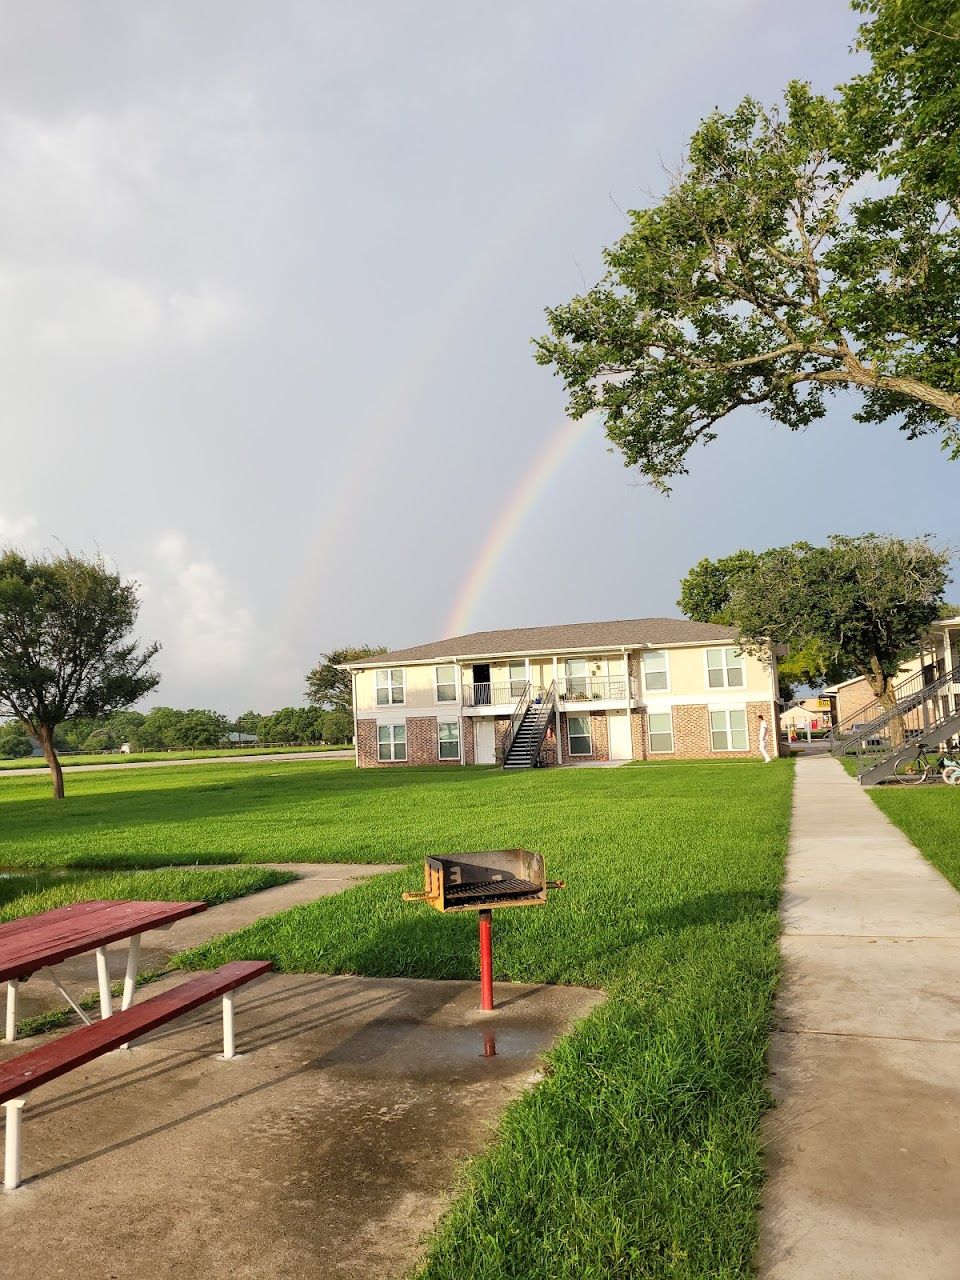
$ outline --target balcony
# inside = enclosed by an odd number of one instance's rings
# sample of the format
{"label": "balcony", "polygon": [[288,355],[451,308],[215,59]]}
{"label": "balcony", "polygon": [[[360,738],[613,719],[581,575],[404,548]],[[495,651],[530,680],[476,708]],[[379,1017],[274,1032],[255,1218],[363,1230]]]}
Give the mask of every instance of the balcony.
{"label": "balcony", "polygon": [[[574,677],[557,680],[557,696],[564,707],[576,704],[606,702],[623,703],[627,696],[627,677],[622,676],[607,678]],[[463,707],[514,707],[526,688],[525,682],[521,681],[498,683],[463,684]],[[533,684],[530,688],[530,699],[535,702],[544,696],[546,690]],[[630,679],[631,696],[635,699],[639,697],[638,681]]]}

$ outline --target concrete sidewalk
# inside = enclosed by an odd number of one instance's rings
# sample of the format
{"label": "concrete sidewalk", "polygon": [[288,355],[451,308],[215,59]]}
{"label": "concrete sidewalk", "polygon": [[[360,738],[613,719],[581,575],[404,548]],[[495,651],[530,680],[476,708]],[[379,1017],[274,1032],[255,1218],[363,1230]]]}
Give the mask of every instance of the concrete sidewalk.
{"label": "concrete sidewalk", "polygon": [[765,1123],[768,1171],[757,1264],[763,1280],[952,1280],[960,1275],[960,896],[832,758],[798,759],[791,840],[782,912],[784,969],[771,1052],[772,1088],[780,1104]]}

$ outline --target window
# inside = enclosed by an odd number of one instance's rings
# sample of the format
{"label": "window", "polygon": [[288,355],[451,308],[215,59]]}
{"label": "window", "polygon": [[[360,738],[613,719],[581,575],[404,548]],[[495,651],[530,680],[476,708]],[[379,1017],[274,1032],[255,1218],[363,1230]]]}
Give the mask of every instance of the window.
{"label": "window", "polygon": [[592,755],[592,742],[589,716],[571,716],[568,720],[569,746],[571,755]]}
{"label": "window", "polygon": [[587,659],[567,659],[564,664],[565,674],[565,692],[567,696],[574,696],[587,697],[589,683]]}
{"label": "window", "polygon": [[746,712],[744,709],[710,710],[711,748],[715,751],[747,751],[749,747]]}
{"label": "window", "polygon": [[736,687],[744,687],[743,656],[739,649],[732,647],[718,649],[708,649],[706,654],[707,666],[707,682],[709,688]]}
{"label": "window", "polygon": [[672,717],[672,711],[664,712],[651,712],[648,717],[649,747],[651,754],[673,752],[674,748]]}
{"label": "window", "polygon": [[664,691],[669,689],[669,679],[666,653],[662,651],[652,651],[642,654],[643,683],[646,691]]}
{"label": "window", "polygon": [[403,761],[407,760],[406,741],[406,732],[404,724],[394,725],[379,724],[378,729],[378,757],[380,761]]}
{"label": "window", "polygon": [[510,698],[518,698],[523,693],[527,680],[527,672],[526,663],[522,661],[520,662],[510,662],[509,667]]}
{"label": "window", "polygon": [[377,671],[377,705],[403,704],[405,700],[404,679],[404,669],[385,669]]}
{"label": "window", "polygon": [[435,676],[436,698],[438,702],[455,702],[457,698],[456,668],[454,664],[448,664],[435,667]]}
{"label": "window", "polygon": [[439,756],[441,760],[460,759],[460,730],[459,721],[439,721],[438,726],[438,734]]}

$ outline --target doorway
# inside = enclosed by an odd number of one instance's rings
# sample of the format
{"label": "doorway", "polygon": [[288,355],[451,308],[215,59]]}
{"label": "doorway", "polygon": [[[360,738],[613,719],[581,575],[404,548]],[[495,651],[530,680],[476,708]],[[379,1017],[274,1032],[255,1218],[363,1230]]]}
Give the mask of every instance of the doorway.
{"label": "doorway", "polygon": [[474,722],[475,744],[475,762],[479,765],[489,765],[496,763],[495,746],[495,727],[493,718],[476,718]]}
{"label": "doorway", "polygon": [[474,689],[474,705],[489,705],[491,701],[491,672],[489,664],[474,664],[472,668],[472,674]]}
{"label": "doorway", "polygon": [[626,711],[609,711],[607,715],[609,760],[629,760],[633,758],[630,722]]}

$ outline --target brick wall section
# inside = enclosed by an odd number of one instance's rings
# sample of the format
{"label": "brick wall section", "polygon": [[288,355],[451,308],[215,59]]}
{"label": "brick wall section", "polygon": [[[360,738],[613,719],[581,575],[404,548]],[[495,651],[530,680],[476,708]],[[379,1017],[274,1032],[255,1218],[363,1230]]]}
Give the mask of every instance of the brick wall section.
{"label": "brick wall section", "polygon": [[[592,747],[592,753],[588,755],[573,755],[570,748],[569,727],[569,713],[561,713],[561,731],[563,735],[563,751],[565,763],[587,761],[607,761],[609,757],[608,735],[606,711],[589,713]],[[586,714],[586,712],[573,712],[574,715]]]}
{"label": "brick wall section", "polygon": [[431,765],[439,763],[437,737],[437,718],[432,715],[422,717],[407,717],[406,722],[407,754],[409,763],[413,765]]}
{"label": "brick wall section", "polygon": [[673,714],[675,758],[687,759],[759,756],[759,716],[761,712],[768,721],[768,753],[775,758],[779,753],[779,746],[776,717],[769,702],[753,702],[746,705],[747,724],[750,747],[749,751],[713,751],[711,745],[708,708],[706,704],[674,706]]}
{"label": "brick wall section", "polygon": [[[360,719],[357,723],[357,734],[359,762],[360,767],[403,767],[407,765],[460,765],[460,760],[440,760],[438,754],[438,737],[437,718],[432,716],[406,717],[407,761],[380,761],[378,757],[377,724],[376,719]],[[461,749],[467,763],[473,763],[472,725],[465,726],[469,733],[464,733],[464,725],[461,721]]]}
{"label": "brick wall section", "polygon": [[646,759],[648,755],[646,720],[646,709],[633,709],[630,714],[631,718],[631,735],[633,754],[634,759]]}
{"label": "brick wall section", "polygon": [[359,767],[370,767],[378,764],[377,751],[377,728],[375,719],[358,719],[356,729]]}
{"label": "brick wall section", "polygon": [[475,744],[473,723],[471,718],[462,717],[460,721],[462,763],[466,765],[473,765],[475,761]]}

